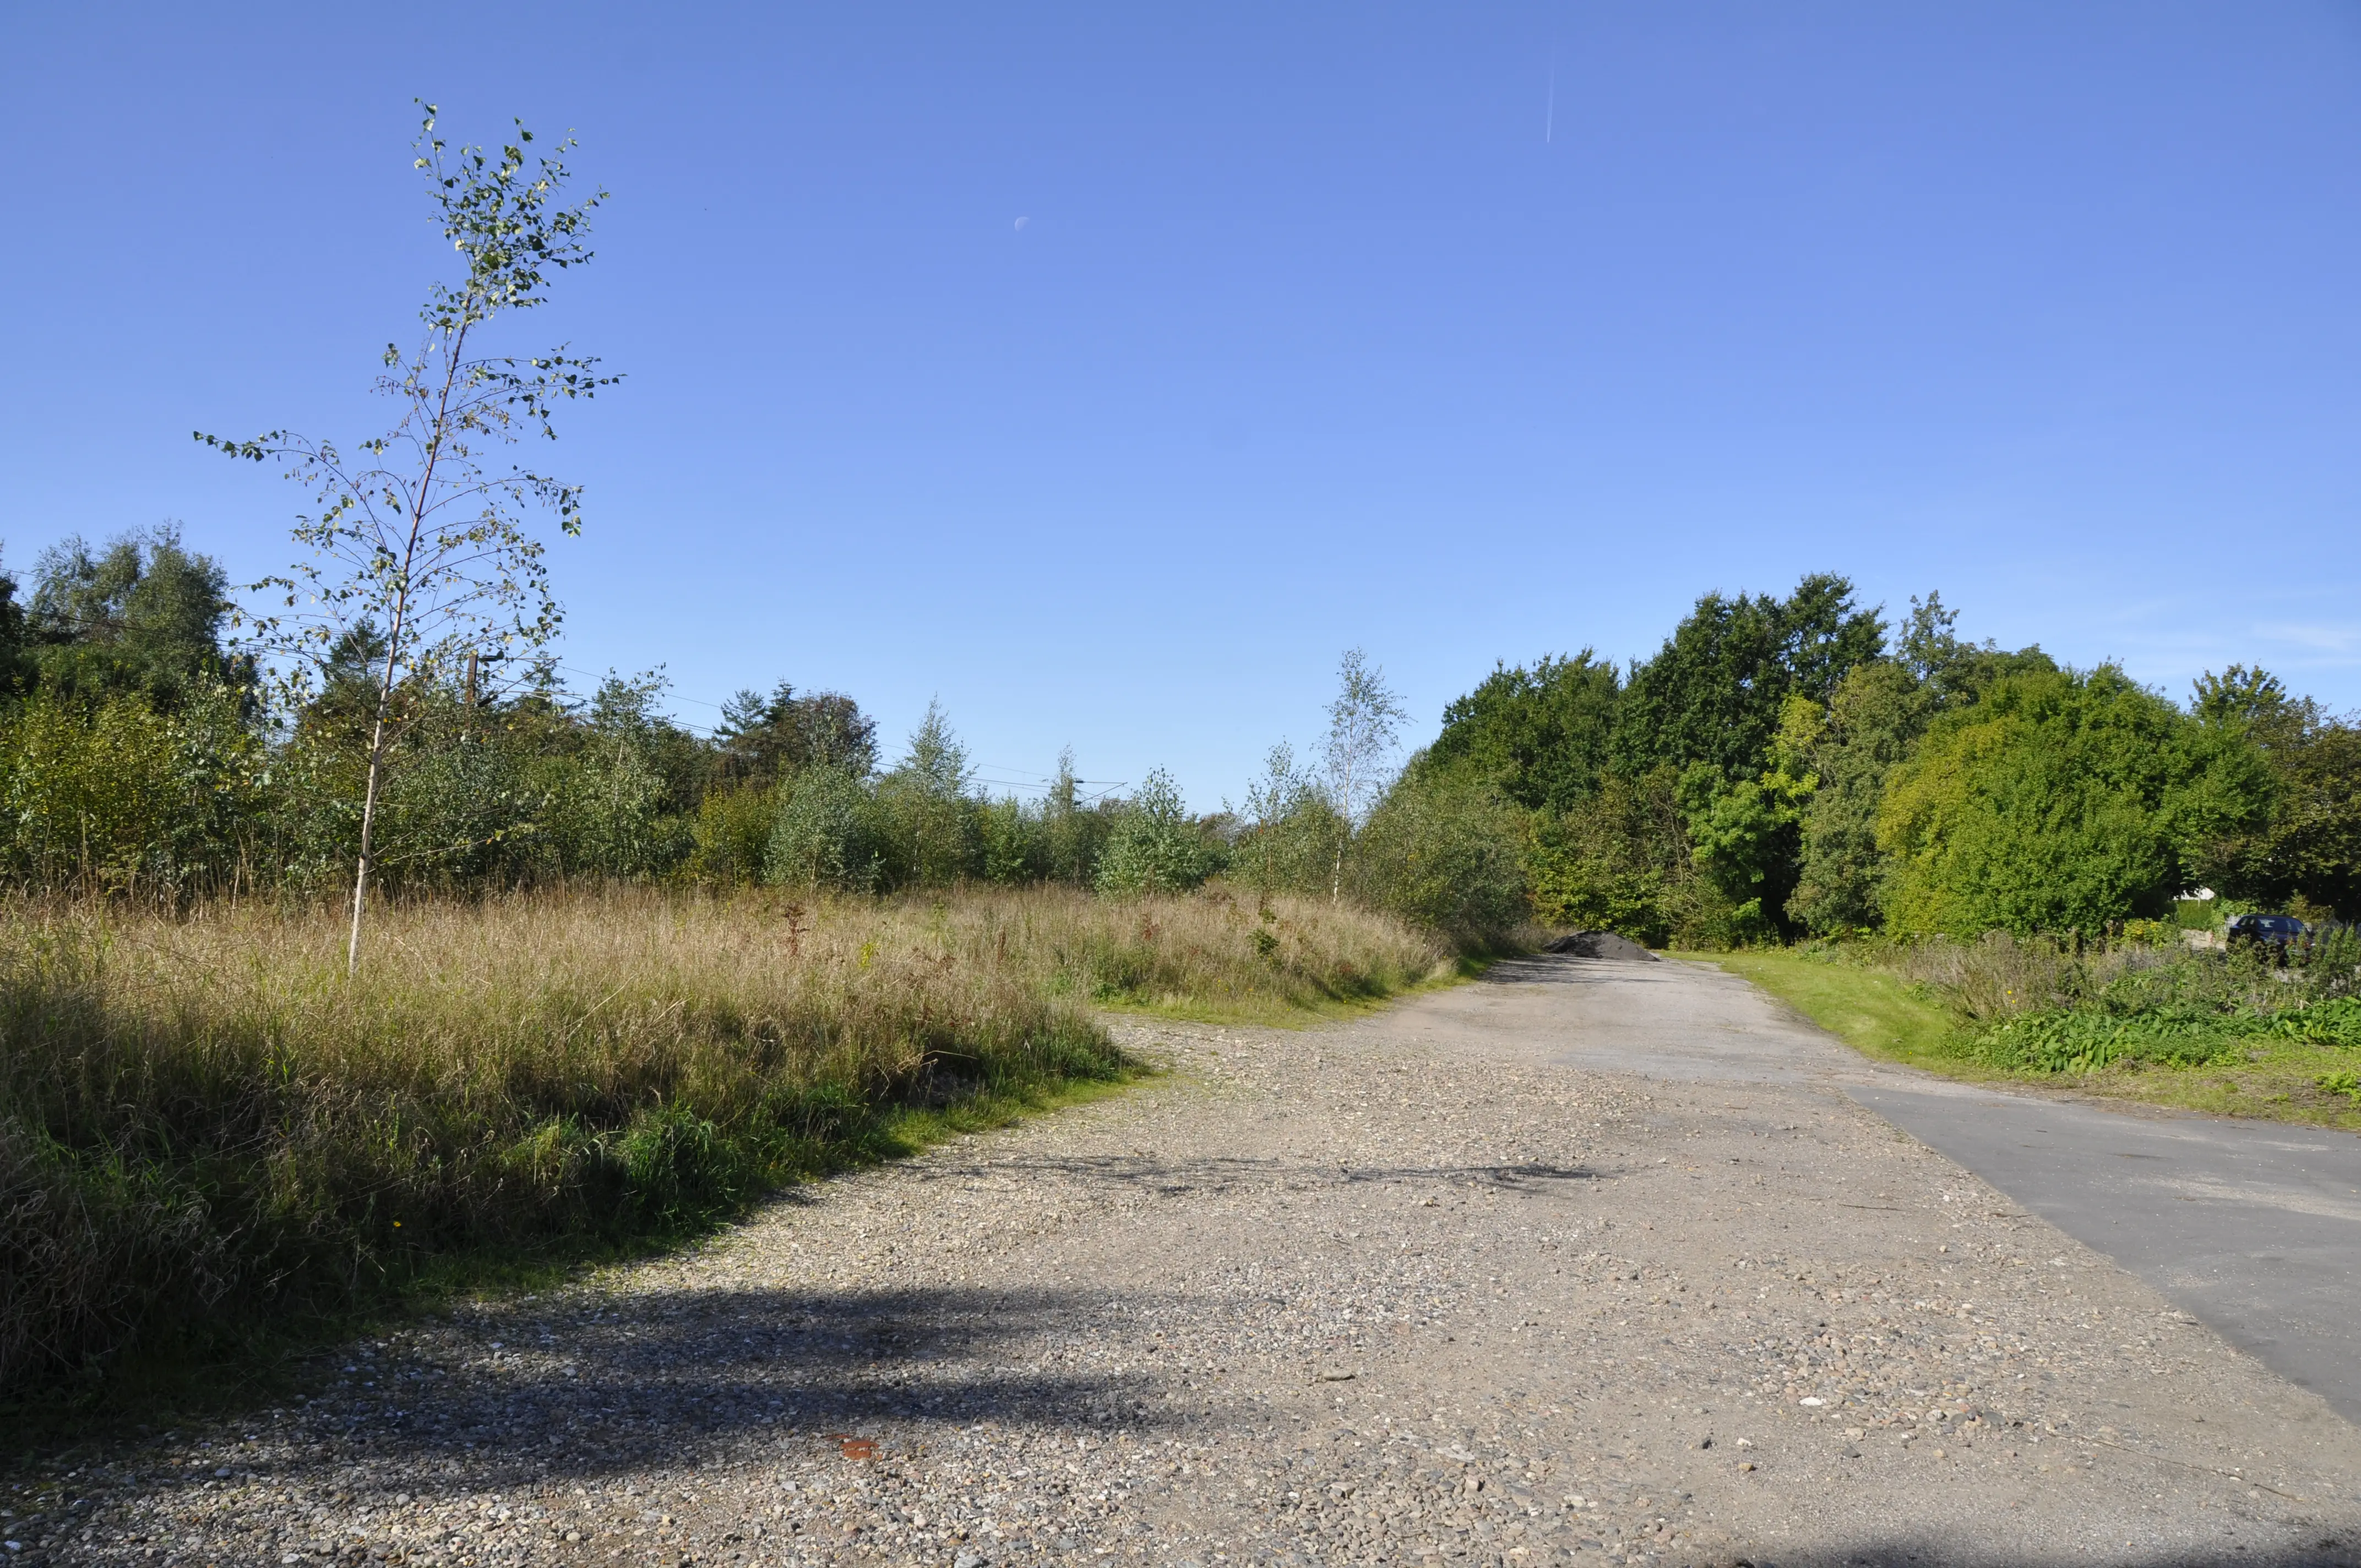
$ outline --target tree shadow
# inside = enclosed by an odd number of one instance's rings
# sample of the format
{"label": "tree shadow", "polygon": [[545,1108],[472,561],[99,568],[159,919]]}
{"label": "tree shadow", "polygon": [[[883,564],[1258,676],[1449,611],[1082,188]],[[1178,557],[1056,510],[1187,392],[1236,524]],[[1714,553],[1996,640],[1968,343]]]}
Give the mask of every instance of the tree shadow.
{"label": "tree shadow", "polygon": [[976,1424],[1062,1431],[1151,1429],[1180,1420],[1146,1376],[1041,1369],[1040,1340],[1103,1329],[1110,1306],[1104,1291],[950,1288],[894,1290],[734,1289],[517,1300],[467,1311],[417,1343],[361,1354],[346,1386],[312,1403],[297,1419],[295,1471],[337,1469],[361,1461],[391,1477],[412,1472],[425,1479],[463,1460],[472,1485],[492,1487],[704,1462],[752,1440],[774,1450],[781,1438],[870,1437],[890,1426],[895,1452],[915,1445],[928,1430]]}
{"label": "tree shadow", "polygon": [[2165,1548],[2121,1546],[2112,1551],[2092,1548],[2088,1541],[2058,1541],[2037,1550],[1975,1541],[1972,1530],[1896,1532],[1873,1539],[1724,1554],[1711,1563],[1755,1568],[2024,1568],[2028,1562],[2096,1561],[2116,1568],[2354,1568],[2361,1557],[2352,1545],[2355,1530],[2315,1527],[2308,1531],[2279,1530],[2270,1533],[2297,1535],[2295,1541],[2216,1540],[2207,1543]]}
{"label": "tree shadow", "polygon": [[924,1181],[1006,1179],[1017,1177],[1060,1176],[1096,1185],[1132,1187],[1160,1196],[1179,1197],[1280,1186],[1298,1190],[1325,1186],[1373,1183],[1535,1190],[1559,1184],[1597,1179],[1598,1173],[1587,1168],[1531,1162],[1492,1165],[1358,1165],[1227,1157],[1170,1159],[1152,1155],[1021,1157],[972,1165],[934,1161],[927,1170],[907,1173]]}

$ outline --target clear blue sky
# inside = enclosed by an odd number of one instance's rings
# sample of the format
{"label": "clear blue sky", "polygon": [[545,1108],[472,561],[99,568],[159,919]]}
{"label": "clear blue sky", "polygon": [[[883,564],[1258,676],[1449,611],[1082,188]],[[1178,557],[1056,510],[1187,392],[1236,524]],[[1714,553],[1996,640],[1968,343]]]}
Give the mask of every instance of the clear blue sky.
{"label": "clear blue sky", "polygon": [[2351,4],[1270,5],[548,6],[10,5],[0,19],[8,179],[0,287],[12,304],[0,394],[0,539],[20,573],[48,542],[173,520],[243,578],[283,565],[292,488],[195,450],[187,433],[290,426],[350,441],[381,422],[366,383],[445,258],[408,163],[413,94],[439,100],[456,135],[498,136],[511,115],[582,138],[577,169],[611,191],[595,263],[520,327],[519,347],[566,337],[631,377],[544,455],[589,488],[588,534],[553,550],[574,667],[667,665],[683,716],[776,678],[853,693],[897,740],[936,694],[994,777],[1049,769],[1067,741],[1093,779],[1170,766],[1200,807],[1234,796],[1270,740],[1312,739],[1340,649],[1361,644],[1406,695],[1419,735],[1494,663],[1581,647],[1644,655],[1703,590],[1776,589],[1832,568],[1891,608],[1938,587],[1971,633],[2126,667],[2179,696],[2201,669],[2258,660],[2340,708],[2361,698],[2361,7]]}

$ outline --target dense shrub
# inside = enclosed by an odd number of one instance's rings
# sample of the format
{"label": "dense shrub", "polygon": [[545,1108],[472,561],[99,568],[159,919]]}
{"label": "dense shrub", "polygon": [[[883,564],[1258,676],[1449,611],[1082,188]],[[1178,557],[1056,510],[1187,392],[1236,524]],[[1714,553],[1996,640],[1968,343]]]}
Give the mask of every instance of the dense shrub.
{"label": "dense shrub", "polygon": [[817,767],[801,773],[779,787],[777,808],[764,859],[764,880],[775,883],[858,892],[876,890],[886,879],[890,822],[873,794],[859,780],[837,767]]}
{"label": "dense shrub", "polygon": [[2090,673],[2038,672],[2004,676],[1974,707],[1938,720],[1908,760],[1893,770],[1878,820],[1878,844],[1894,859],[1884,901],[1888,918],[1898,930],[1971,936],[1985,930],[2097,932],[2124,918],[2166,915],[2203,844],[2268,811],[2270,785],[2258,757],[2242,740],[2202,727],[2110,665]]}
{"label": "dense shrub", "polygon": [[1218,851],[1185,809],[1177,786],[1167,772],[1155,770],[1116,818],[1099,861],[1095,882],[1102,892],[1125,894],[1184,892],[1199,885],[1218,868]]}
{"label": "dense shrub", "polygon": [[1490,785],[1416,758],[1371,814],[1353,846],[1354,891],[1363,901],[1419,925],[1474,942],[1496,940],[1527,924],[1532,914],[1522,848],[1524,815]]}

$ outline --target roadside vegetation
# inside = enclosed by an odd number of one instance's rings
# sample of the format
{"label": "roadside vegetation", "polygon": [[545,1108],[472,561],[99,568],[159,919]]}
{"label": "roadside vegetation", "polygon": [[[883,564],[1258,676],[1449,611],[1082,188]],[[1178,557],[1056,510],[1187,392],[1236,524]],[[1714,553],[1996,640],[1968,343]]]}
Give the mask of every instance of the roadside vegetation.
{"label": "roadside vegetation", "polygon": [[93,1379],[123,1359],[218,1355],[265,1322],[324,1320],[475,1274],[600,1255],[698,1233],[779,1187],[1136,1074],[1092,1011],[1112,1003],[1270,1016],[1369,1001],[1451,970],[1452,947],[1389,917],[1321,900],[983,890],[891,899],[615,887],[383,905],[372,916],[386,960],[346,976],[342,911],[218,902],[161,914],[100,902],[15,904],[0,923],[0,1391]]}
{"label": "roadside vegetation", "polygon": [[1696,955],[1752,981],[1868,1055],[1953,1076],[2016,1081],[2193,1110],[2361,1129],[2361,939],[2339,930],[2280,961],[2267,949],[2191,949],[2168,931],[2136,928],[2107,946],[2085,946],[1993,933],[1971,944],[1939,938],[1912,944],[1812,944]]}
{"label": "roadside vegetation", "polygon": [[[1428,764],[1493,787],[1526,814],[1525,869],[1537,916],[1701,953],[1773,991],[1866,1051],[1949,1073],[2048,1082],[2196,1108],[2361,1126],[2361,1003],[2352,994],[2361,966],[2349,920],[2361,913],[2361,723],[2328,713],[2266,672],[2239,665],[2199,679],[2184,704],[2136,685],[2116,667],[2069,670],[2034,646],[2009,652],[1958,636],[1954,614],[1931,594],[1896,627],[1857,607],[1843,578],[1813,576],[1788,597],[1707,595],[1652,658],[1620,670],[1586,652],[1497,672],[1447,711]],[[2229,920],[2250,911],[2295,915],[2313,930],[2286,949],[2230,943]]]}

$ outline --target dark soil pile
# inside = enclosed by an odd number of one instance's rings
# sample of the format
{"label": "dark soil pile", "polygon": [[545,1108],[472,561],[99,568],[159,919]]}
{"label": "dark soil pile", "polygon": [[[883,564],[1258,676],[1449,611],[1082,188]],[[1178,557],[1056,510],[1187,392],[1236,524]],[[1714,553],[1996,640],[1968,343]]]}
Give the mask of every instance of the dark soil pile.
{"label": "dark soil pile", "polygon": [[1641,945],[1615,933],[1581,931],[1560,938],[1548,944],[1544,951],[1596,959],[1646,961],[1658,961],[1657,956]]}

